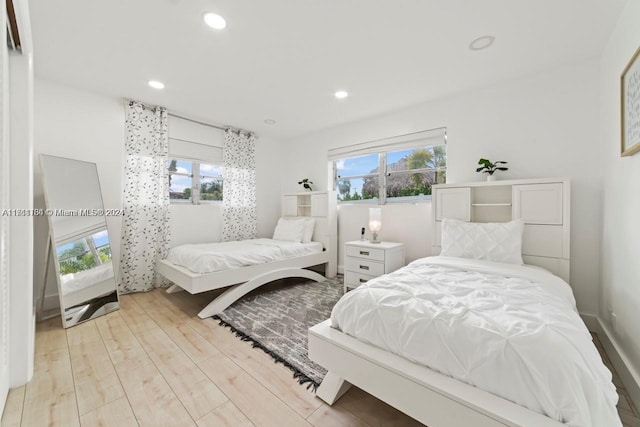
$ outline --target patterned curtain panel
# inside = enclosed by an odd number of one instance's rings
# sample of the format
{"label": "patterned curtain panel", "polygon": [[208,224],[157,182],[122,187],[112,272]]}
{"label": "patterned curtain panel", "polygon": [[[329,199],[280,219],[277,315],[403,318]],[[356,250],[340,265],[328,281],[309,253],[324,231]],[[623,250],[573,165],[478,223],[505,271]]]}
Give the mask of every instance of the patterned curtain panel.
{"label": "patterned curtain panel", "polygon": [[223,150],[224,166],[223,205],[223,225],[222,240],[226,241],[250,239],[255,238],[257,233],[256,200],[255,155],[255,138],[253,134],[229,130],[225,131],[225,138]]}
{"label": "patterned curtain panel", "polygon": [[138,101],[130,101],[126,108],[126,118],[124,210],[120,269],[121,273],[120,293],[146,291],[169,284],[156,273],[156,262],[167,257],[170,237],[169,222],[169,181],[167,163],[168,144],[167,117],[166,109],[159,107],[148,107]]}

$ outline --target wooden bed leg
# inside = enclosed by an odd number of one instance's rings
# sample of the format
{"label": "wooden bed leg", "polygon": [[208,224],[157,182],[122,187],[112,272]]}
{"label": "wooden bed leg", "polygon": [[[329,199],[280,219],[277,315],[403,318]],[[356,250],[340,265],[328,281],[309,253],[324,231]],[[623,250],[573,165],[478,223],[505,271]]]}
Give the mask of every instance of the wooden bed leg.
{"label": "wooden bed leg", "polygon": [[197,314],[200,318],[205,319],[222,312],[233,303],[243,296],[255,289],[267,283],[280,279],[294,277],[301,277],[320,282],[327,281],[326,277],[310,270],[295,268],[286,268],[272,271],[257,277],[244,283],[233,286],[228,289],[217,297],[202,310]]}
{"label": "wooden bed leg", "polygon": [[176,293],[184,290],[179,286],[175,284],[173,284],[173,285],[166,289],[166,293],[170,294],[172,293]]}
{"label": "wooden bed leg", "polygon": [[351,388],[351,384],[342,378],[332,372],[328,372],[316,392],[316,396],[326,402],[327,404],[332,405]]}

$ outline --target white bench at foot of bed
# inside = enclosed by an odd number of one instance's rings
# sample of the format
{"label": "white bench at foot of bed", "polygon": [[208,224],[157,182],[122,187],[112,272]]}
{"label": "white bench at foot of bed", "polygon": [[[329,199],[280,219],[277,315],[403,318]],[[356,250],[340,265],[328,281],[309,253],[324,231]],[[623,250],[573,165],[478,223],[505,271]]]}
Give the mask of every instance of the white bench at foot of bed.
{"label": "white bench at foot of bed", "polygon": [[[169,293],[182,289],[192,294],[228,287],[231,287],[216,298],[197,315],[203,319],[220,313],[238,299],[255,289],[265,284],[279,279],[299,277],[317,281],[325,281],[327,278],[313,271],[304,268],[329,263],[329,257],[326,251],[288,259],[234,269],[202,274],[195,273],[185,268],[174,264],[167,260],[162,260],[157,263],[157,272],[171,281],[175,284],[168,289]],[[332,269],[327,265],[327,277],[331,277]]]}

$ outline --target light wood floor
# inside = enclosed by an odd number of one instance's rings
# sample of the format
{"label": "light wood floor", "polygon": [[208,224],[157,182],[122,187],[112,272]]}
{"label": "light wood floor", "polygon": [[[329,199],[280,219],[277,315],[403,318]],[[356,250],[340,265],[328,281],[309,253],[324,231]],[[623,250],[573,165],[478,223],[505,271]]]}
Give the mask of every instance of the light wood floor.
{"label": "light wood floor", "polygon": [[[252,426],[420,426],[417,422],[364,392],[354,387],[334,407],[329,407],[293,379],[290,371],[281,365],[273,363],[271,357],[239,339],[212,319],[201,320],[195,314],[211,300],[211,295],[195,296],[183,292],[169,295],[158,290],[143,294],[121,296],[121,310],[66,330],[62,329],[58,317],[37,324],[35,372],[31,382],[10,392],[1,423],[2,427],[73,426]],[[621,389],[619,411],[626,426],[640,426],[637,415],[625,391]],[[621,388],[617,375],[613,381]]]}

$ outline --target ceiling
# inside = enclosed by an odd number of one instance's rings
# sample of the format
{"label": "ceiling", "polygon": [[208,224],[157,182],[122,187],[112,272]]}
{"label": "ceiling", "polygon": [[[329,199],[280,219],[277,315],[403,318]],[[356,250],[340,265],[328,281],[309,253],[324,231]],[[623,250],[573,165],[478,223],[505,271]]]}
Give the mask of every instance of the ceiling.
{"label": "ceiling", "polygon": [[[167,107],[169,111],[198,120],[250,130],[266,137],[289,138],[384,113],[467,90],[600,55],[626,0],[200,0],[30,0],[36,77],[111,96],[136,99]],[[226,30],[212,30],[202,21],[204,12],[215,12],[227,18]],[[471,41],[483,35],[495,35],[495,43],[487,50],[473,51],[468,48]],[[161,80],[166,86],[162,92],[148,87],[148,80]],[[342,101],[334,98],[333,93],[342,88],[351,95]],[[277,120],[273,125],[264,124],[266,119]]]}

